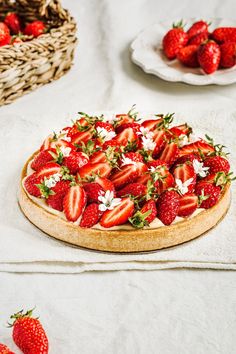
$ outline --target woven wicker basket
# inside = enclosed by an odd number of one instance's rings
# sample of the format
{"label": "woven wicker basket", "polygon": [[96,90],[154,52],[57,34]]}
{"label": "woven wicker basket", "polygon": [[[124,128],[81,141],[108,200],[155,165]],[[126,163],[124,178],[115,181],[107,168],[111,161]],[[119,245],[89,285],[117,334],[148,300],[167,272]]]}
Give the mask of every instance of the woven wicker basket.
{"label": "woven wicker basket", "polygon": [[15,11],[27,21],[41,20],[45,22],[50,29],[46,34],[27,42],[17,45],[9,45],[0,47],[0,105],[9,104],[17,98],[53,80],[58,79],[70,69],[73,59],[76,42],[76,23],[67,10],[63,9],[59,0],[0,0],[0,21],[2,21],[6,13],[10,11]]}

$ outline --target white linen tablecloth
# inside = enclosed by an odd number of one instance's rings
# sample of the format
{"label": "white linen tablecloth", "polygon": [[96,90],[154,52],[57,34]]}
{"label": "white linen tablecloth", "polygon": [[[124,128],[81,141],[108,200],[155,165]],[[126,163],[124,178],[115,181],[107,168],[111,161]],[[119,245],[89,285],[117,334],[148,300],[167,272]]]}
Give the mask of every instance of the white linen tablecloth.
{"label": "white linen tablecloth", "polygon": [[[197,270],[173,270],[142,272],[138,271],[94,272],[79,274],[25,274],[22,267],[22,273],[0,273],[0,341],[13,347],[9,331],[4,325],[10,314],[23,307],[28,308],[35,305],[50,338],[51,354],[83,354],[98,353],[131,354],[135,353],[230,354],[234,352],[234,335],[236,324],[235,304],[236,286],[235,279],[236,273],[231,271]],[[69,8],[78,21],[80,43],[76,55],[74,67],[65,77],[26,96],[9,106],[1,107],[0,111],[1,127],[4,132],[3,139],[12,138],[12,131],[18,131],[21,138],[9,151],[15,152],[15,164],[8,166],[11,176],[6,186],[0,178],[0,185],[3,195],[3,199],[13,204],[0,205],[7,218],[1,219],[1,227],[18,230],[12,240],[18,235],[18,242],[11,242],[11,237],[1,244],[0,261],[25,257],[29,260],[35,258],[38,244],[56,248],[62,257],[73,255],[77,250],[48,239],[38,231],[30,239],[24,218],[16,218],[15,188],[22,163],[38,145],[41,139],[48,131],[61,125],[69,114],[82,110],[126,110],[135,102],[141,110],[169,112],[189,112],[190,120],[194,119],[194,126],[198,123],[197,115],[212,111],[216,138],[229,125],[231,145],[233,141],[232,135],[235,128],[235,85],[224,87],[192,87],[182,84],[170,84],[145,73],[130,62],[129,45],[138,32],[150,24],[168,17],[171,23],[176,20],[193,16],[206,18],[215,17],[236,18],[236,3],[232,0],[206,2],[202,0],[184,0],[178,4],[173,0],[132,0],[122,1],[108,0],[74,1],[64,0],[64,5]],[[5,144],[1,149],[1,176],[5,175],[3,165],[7,158],[8,150]],[[229,263],[234,262],[235,243],[232,243]],[[27,252],[21,250],[20,243],[27,240]],[[224,233],[226,219],[217,227]],[[192,247],[200,239],[180,247]],[[210,235],[204,238],[204,243],[212,242]],[[12,264],[12,270],[20,266]],[[36,133],[38,138],[31,139]],[[223,241],[220,247],[226,247]],[[179,252],[177,247],[173,252]],[[229,237],[232,241],[232,232]]]}

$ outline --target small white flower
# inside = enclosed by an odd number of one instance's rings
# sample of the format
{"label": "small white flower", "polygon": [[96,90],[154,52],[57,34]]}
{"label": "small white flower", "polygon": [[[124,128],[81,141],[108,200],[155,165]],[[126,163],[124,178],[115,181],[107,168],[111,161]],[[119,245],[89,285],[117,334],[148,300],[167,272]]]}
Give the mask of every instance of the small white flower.
{"label": "small white flower", "polygon": [[96,129],[99,136],[103,141],[104,142],[111,140],[116,136],[116,133],[113,131],[107,131],[105,128],[101,127],[97,127]]}
{"label": "small white flower", "polygon": [[179,137],[179,146],[182,147],[189,144],[189,140],[187,136],[183,134],[182,133]]}
{"label": "small white flower", "polygon": [[59,182],[61,178],[61,174],[59,173],[57,173],[53,175],[46,179],[45,180],[44,182],[47,187],[50,188],[54,187],[57,183],[58,182]]}
{"label": "small white flower", "polygon": [[121,162],[121,166],[123,166],[132,164],[136,166],[137,164],[137,163],[129,158],[128,158],[124,156],[122,156]]}
{"label": "small white flower", "polygon": [[105,194],[106,195],[100,195],[98,198],[98,199],[101,203],[99,206],[99,210],[101,211],[112,210],[121,203],[121,198],[114,198],[114,192],[109,190],[107,190]]}
{"label": "small white flower", "polygon": [[151,173],[155,173],[156,172],[156,168],[153,166],[152,166],[148,169]]}
{"label": "small white flower", "polygon": [[146,138],[148,139],[152,139],[154,134],[152,133],[154,132],[148,131],[150,130],[146,128],[141,126],[140,129],[140,131],[136,134],[141,135]]}
{"label": "small white flower", "polygon": [[206,177],[207,173],[207,172],[209,169],[209,167],[204,167],[202,162],[201,162],[196,159],[194,159],[193,162],[193,166],[195,173],[199,175],[201,177]]}
{"label": "small white flower", "polygon": [[156,146],[156,144],[151,138],[147,138],[143,136],[142,139],[143,148],[146,150],[154,150],[155,146]]}
{"label": "small white flower", "polygon": [[60,149],[61,154],[62,153],[64,157],[68,157],[69,156],[71,152],[71,148],[69,147],[61,146]]}
{"label": "small white flower", "polygon": [[63,136],[63,140],[68,141],[66,142],[71,142],[71,137],[65,136]]}
{"label": "small white flower", "polygon": [[177,187],[179,191],[182,195],[186,194],[188,192],[188,188],[191,183],[193,182],[193,178],[191,178],[187,180],[184,182],[183,183],[180,179],[176,178],[175,182],[176,182]]}
{"label": "small white flower", "polygon": [[109,116],[104,116],[103,121],[106,122],[111,123],[112,124],[118,120],[118,119],[115,115],[111,115]]}

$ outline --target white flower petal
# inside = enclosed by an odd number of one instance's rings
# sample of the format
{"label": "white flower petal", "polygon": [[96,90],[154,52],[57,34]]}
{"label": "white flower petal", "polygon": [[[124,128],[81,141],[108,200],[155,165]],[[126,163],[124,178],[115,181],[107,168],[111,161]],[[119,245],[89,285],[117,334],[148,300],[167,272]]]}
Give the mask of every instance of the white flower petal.
{"label": "white flower petal", "polygon": [[99,207],[98,207],[100,211],[106,211],[107,209],[106,205],[102,204],[99,204]]}

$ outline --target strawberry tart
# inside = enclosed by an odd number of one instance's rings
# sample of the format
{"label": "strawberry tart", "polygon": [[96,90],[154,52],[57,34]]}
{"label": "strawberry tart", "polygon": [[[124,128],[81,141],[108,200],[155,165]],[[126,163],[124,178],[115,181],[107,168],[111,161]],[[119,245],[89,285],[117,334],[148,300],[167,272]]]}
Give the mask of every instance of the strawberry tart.
{"label": "strawberry tart", "polygon": [[138,252],[155,250],[180,244],[195,238],[212,228],[225,216],[230,204],[230,184],[233,179],[227,155],[224,151],[224,146],[217,144],[207,135],[203,138],[193,134],[192,128],[188,124],[173,125],[174,114],[145,116],[140,116],[133,108],[126,114],[93,116],[80,112],[78,117],[71,125],[64,128],[58,133],[52,133],[44,141],[41,147],[28,160],[23,168],[19,196],[19,204],[26,217],[41,230],[53,237],[72,244],[90,249],[115,252]]}

